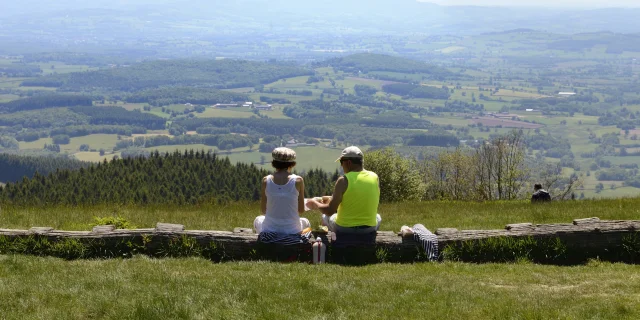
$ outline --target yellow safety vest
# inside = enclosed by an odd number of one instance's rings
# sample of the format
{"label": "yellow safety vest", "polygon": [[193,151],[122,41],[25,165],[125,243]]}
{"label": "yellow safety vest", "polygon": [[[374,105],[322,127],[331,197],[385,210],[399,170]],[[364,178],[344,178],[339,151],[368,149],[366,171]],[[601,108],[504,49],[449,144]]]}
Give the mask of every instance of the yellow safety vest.
{"label": "yellow safety vest", "polygon": [[378,207],[380,195],[378,176],[373,172],[364,170],[359,172],[350,172],[345,175],[348,182],[348,186],[341,203],[338,208],[337,215],[336,224],[343,227],[370,226],[377,226],[377,221],[376,216],[378,212]]}

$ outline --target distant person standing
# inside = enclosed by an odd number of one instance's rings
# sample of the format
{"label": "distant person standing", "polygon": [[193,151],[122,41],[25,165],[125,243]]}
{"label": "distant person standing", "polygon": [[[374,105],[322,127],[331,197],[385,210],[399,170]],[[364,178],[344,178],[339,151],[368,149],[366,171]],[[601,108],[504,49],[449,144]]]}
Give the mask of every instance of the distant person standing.
{"label": "distant person standing", "polygon": [[543,189],[541,184],[535,184],[534,187],[534,192],[531,198],[531,202],[533,203],[540,202],[547,202],[551,201],[551,197],[548,191],[547,191]]}

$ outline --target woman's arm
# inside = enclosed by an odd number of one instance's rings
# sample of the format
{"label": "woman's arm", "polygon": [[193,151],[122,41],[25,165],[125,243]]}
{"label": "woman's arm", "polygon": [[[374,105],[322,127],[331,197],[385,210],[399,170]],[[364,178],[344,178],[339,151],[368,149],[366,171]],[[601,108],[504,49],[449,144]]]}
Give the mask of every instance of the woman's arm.
{"label": "woman's arm", "polygon": [[264,215],[266,214],[267,206],[266,188],[267,182],[267,177],[264,177],[262,181],[261,190],[261,214]]}
{"label": "woman's arm", "polygon": [[305,189],[304,185],[304,181],[302,177],[297,177],[296,182],[296,187],[298,191],[299,195],[298,200],[298,213],[301,214],[305,212],[304,190]]}

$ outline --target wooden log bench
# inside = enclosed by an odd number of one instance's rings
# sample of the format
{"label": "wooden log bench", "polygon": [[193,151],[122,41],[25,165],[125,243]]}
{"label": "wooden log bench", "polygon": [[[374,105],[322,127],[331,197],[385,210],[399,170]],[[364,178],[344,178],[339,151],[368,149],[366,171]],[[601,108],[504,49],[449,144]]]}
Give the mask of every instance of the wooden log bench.
{"label": "wooden log bench", "polygon": [[[84,243],[90,243],[95,246],[96,241],[105,249],[116,247],[125,243],[130,246],[137,246],[144,253],[156,256],[166,256],[183,249],[193,247],[200,251],[209,250],[225,260],[250,260],[260,258],[269,258],[268,249],[265,257],[264,251],[257,242],[257,235],[249,228],[237,228],[232,231],[186,230],[183,225],[162,223],[158,223],[156,228],[142,229],[117,229],[112,226],[96,226],[90,231],[63,231],[48,227],[36,227],[26,230],[0,229],[0,237],[10,240],[29,238],[45,239],[49,242],[58,242],[67,239],[74,239]],[[500,237],[516,239],[528,238],[537,239],[558,239],[570,249],[596,253],[621,247],[627,237],[637,236],[640,229],[640,220],[626,221],[591,219],[578,219],[566,224],[542,224],[522,223],[506,225],[504,229],[492,230],[460,230],[449,228],[441,228],[436,230],[440,250],[465,243]],[[421,249],[411,236],[403,236],[395,232],[387,231],[378,231],[375,248],[381,256],[381,260],[392,262],[411,262],[420,260]],[[331,252],[331,233],[314,234],[321,237]],[[299,253],[310,252],[311,244],[306,244],[294,249]],[[310,261],[311,255],[300,254],[297,259],[301,261]],[[272,246],[276,253],[287,248]]]}

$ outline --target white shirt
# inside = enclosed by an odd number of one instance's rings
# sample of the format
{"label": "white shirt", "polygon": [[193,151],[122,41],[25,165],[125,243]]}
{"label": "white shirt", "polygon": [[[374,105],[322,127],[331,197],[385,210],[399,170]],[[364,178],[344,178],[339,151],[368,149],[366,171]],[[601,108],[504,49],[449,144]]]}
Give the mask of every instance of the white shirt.
{"label": "white shirt", "polygon": [[268,175],[266,183],[266,189],[267,205],[265,217],[263,224],[263,232],[275,232],[289,234],[301,233],[300,217],[298,211],[298,200],[299,194],[295,183],[298,176],[291,174],[286,184],[282,185],[276,184],[273,180],[273,175]]}

